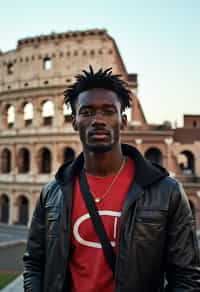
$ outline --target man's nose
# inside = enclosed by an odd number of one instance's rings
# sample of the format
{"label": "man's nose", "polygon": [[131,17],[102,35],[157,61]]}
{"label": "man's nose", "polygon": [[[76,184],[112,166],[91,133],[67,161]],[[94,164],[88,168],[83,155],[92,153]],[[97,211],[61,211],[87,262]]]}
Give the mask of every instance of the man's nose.
{"label": "man's nose", "polygon": [[105,124],[105,119],[104,114],[102,110],[96,110],[93,115],[92,124],[92,125],[98,123],[99,125],[99,123],[103,124],[101,123]]}

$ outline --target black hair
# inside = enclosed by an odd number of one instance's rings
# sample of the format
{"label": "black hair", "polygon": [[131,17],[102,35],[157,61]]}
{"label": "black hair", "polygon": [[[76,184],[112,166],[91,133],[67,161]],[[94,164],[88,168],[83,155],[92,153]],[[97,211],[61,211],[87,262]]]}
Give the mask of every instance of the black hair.
{"label": "black hair", "polygon": [[116,93],[119,100],[121,104],[121,108],[122,112],[127,108],[131,107],[131,92],[128,88],[128,83],[121,79],[121,75],[112,75],[112,68],[109,68],[103,71],[103,69],[100,69],[95,73],[92,67],[93,66],[89,66],[89,71],[83,70],[81,74],[75,75],[76,81],[64,91],[64,101],[66,105],[70,105],[72,110],[72,114],[75,114],[75,107],[78,96],[81,92],[96,88],[101,88],[110,90]]}

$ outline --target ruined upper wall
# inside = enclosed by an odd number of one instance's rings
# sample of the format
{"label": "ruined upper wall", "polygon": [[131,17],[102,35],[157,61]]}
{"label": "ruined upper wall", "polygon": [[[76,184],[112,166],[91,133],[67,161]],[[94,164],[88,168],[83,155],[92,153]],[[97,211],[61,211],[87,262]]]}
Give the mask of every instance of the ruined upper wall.
{"label": "ruined upper wall", "polygon": [[190,114],[192,115],[184,115],[184,128],[191,129],[191,128],[195,129],[196,128],[200,129],[200,115],[194,115]]}
{"label": "ruined upper wall", "polygon": [[122,60],[115,42],[108,34],[105,30],[91,30],[87,31],[82,31],[61,33],[57,34],[53,33],[49,35],[44,35],[36,37],[19,40],[16,50],[3,53],[0,53],[0,94],[13,91],[24,90],[32,88],[39,88],[55,86],[67,86],[72,80],[73,76],[79,73],[90,64],[96,69],[101,67],[105,68],[112,67],[114,73],[122,74],[123,77],[128,80],[128,76]]}

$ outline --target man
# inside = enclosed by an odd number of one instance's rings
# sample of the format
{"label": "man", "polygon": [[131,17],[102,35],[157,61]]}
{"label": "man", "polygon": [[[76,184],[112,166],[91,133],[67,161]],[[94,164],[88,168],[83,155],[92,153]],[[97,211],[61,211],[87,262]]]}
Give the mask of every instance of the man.
{"label": "man", "polygon": [[[164,291],[179,292],[200,291],[200,262],[193,217],[184,190],[178,182],[168,176],[168,174],[162,167],[145,160],[135,148],[129,145],[122,145],[120,141],[120,130],[126,126],[125,108],[130,107],[130,93],[125,82],[121,80],[119,76],[113,75],[110,69],[96,72],[90,67],[89,71],[83,71],[82,75],[78,75],[76,81],[65,93],[65,103],[72,105],[73,127],[78,133],[83,146],[83,153],[74,161],[62,166],[58,171],[54,180],[47,184],[42,191],[34,212],[27,245],[27,250],[24,256],[24,283],[25,291],[40,292],[58,292],[62,291],[85,292],[129,292],[157,292]],[[99,238],[100,233],[91,219],[91,208],[96,209],[95,213],[103,224],[103,233],[108,239],[106,248]],[[85,194],[90,194],[90,207],[86,204]]]}

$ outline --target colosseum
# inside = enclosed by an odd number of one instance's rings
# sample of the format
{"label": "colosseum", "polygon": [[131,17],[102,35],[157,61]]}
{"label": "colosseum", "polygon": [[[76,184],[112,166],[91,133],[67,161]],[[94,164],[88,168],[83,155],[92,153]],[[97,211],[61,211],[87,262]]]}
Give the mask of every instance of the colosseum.
{"label": "colosseum", "polygon": [[125,67],[118,48],[113,38],[104,30],[91,30],[87,31],[78,31],[37,36],[19,40],[16,49],[8,52],[0,52],[0,222],[11,224],[23,224],[28,225],[37,199],[43,185],[50,180],[60,165],[68,160],[77,156],[82,150],[78,136],[73,130],[71,124],[71,112],[63,103],[63,92],[74,80],[74,76],[91,64],[95,69],[112,67],[114,73],[121,74],[128,83],[134,98],[127,129],[122,132],[123,142],[129,143],[135,146],[143,153],[146,158],[161,164],[168,169],[171,175],[178,179],[183,183],[197,221],[198,230],[200,227],[200,115],[184,115],[184,127],[173,129],[169,121],[159,125],[149,124],[146,119],[137,92],[138,85],[137,74],[128,73]]}

